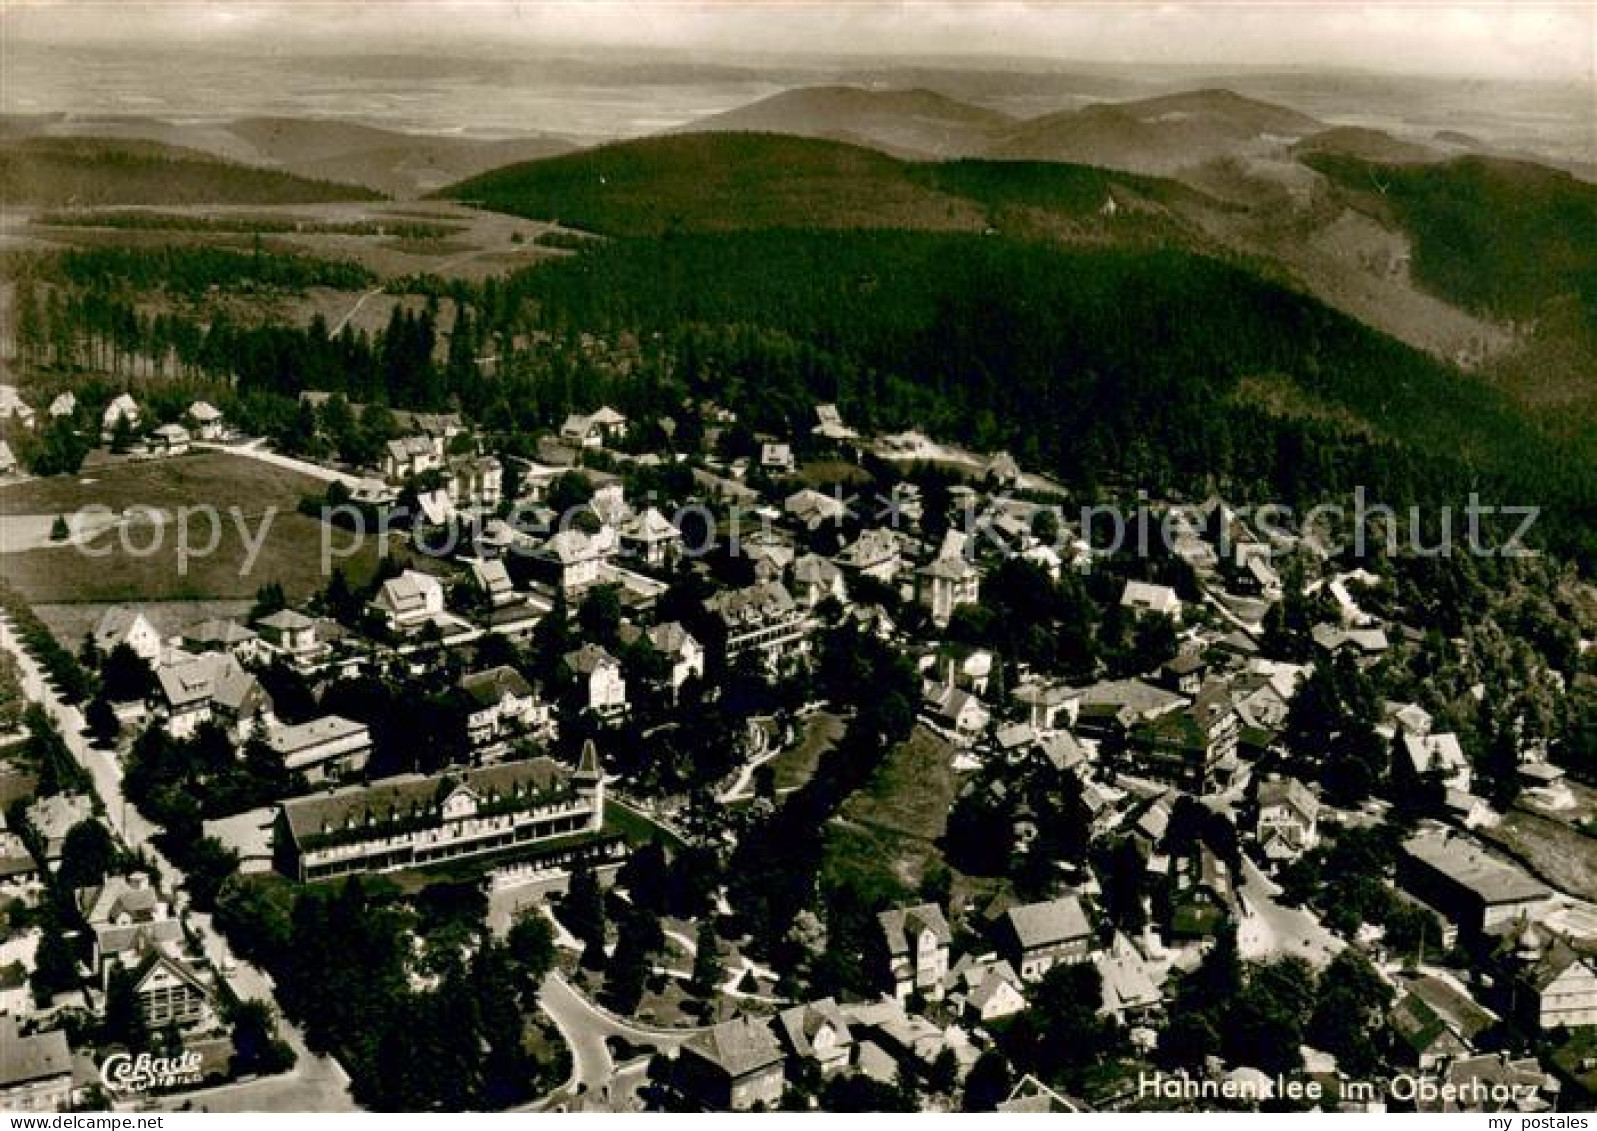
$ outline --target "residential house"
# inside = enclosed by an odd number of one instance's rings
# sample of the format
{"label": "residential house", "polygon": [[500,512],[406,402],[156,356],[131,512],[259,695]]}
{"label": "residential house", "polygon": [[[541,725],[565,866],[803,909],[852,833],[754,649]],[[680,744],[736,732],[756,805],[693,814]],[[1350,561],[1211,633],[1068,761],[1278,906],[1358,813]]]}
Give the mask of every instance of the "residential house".
{"label": "residential house", "polygon": [[[574,772],[545,757],[430,775],[410,774],[280,802],[273,837],[276,868],[299,883],[354,873],[381,872],[479,856],[507,849],[548,848],[555,862],[613,852],[612,843],[602,836],[605,783],[591,742],[585,746],[580,765]],[[580,833],[596,834],[594,839],[579,842],[573,838]]]}
{"label": "residential house", "polygon": [[965,605],[975,604],[979,601],[980,573],[976,566],[961,553],[942,555],[917,571],[918,598],[921,604],[928,608],[934,624],[939,628],[946,627],[955,609]]}
{"label": "residential house", "polygon": [[1294,778],[1272,776],[1259,784],[1257,794],[1258,812],[1255,831],[1257,841],[1267,860],[1274,864],[1290,862],[1317,845],[1319,802],[1303,783]]}
{"label": "residential house", "polygon": [[68,1110],[72,1104],[73,1070],[71,1050],[65,1032],[59,1029],[25,1036],[20,1034],[18,1018],[0,1013],[0,1109],[11,1112],[60,1112]]}
{"label": "residential house", "polygon": [[626,684],[619,661],[602,646],[590,643],[565,654],[563,661],[578,685],[578,700],[583,710],[591,711],[603,718],[613,718],[625,714],[629,708]]}
{"label": "residential house", "polygon": [[1132,725],[1128,749],[1133,773],[1200,794],[1222,786],[1233,770],[1238,739],[1238,719],[1224,685],[1211,682],[1185,709],[1170,711]]}
{"label": "residential house", "polygon": [[977,696],[954,685],[927,680],[923,685],[923,705],[927,713],[937,726],[966,740],[974,739],[986,731],[991,719],[991,713]]}
{"label": "residential house", "polygon": [[212,990],[183,957],[185,938],[182,923],[146,873],[108,877],[102,886],[84,892],[81,904],[94,941],[93,965],[103,993],[114,970],[130,971],[134,993],[146,1025],[153,1033],[174,1025],[183,1028],[204,1028],[216,1019],[216,1002]]}
{"label": "residential house", "polygon": [[102,655],[106,655],[119,645],[126,644],[140,657],[154,664],[161,655],[164,642],[160,633],[140,610],[120,604],[109,609],[99,618],[93,631],[93,639],[96,650]]}
{"label": "residential house", "polygon": [[1403,979],[1398,998],[1388,1015],[1389,1024],[1400,1041],[1399,1049],[1405,1062],[1428,1072],[1451,1060],[1462,1059],[1475,1051],[1478,1037],[1497,1023],[1498,1017],[1476,1003],[1464,988],[1452,980],[1434,975],[1422,974]]}
{"label": "residential house", "polygon": [[1179,622],[1182,616],[1182,603],[1172,587],[1133,580],[1126,583],[1119,605],[1138,615],[1161,615]]}
{"label": "residential house", "polygon": [[821,437],[835,442],[856,439],[859,433],[845,425],[836,406],[831,404],[815,406],[817,423],[812,429],[812,433]]}
{"label": "residential house", "polygon": [[766,1021],[749,1017],[735,1017],[696,1034],[682,1045],[676,1064],[676,1082],[683,1094],[708,1109],[719,1111],[747,1111],[758,1106],[775,1107],[785,1090],[784,1055],[781,1046]]}
{"label": "residential house", "polygon": [[703,679],[705,658],[704,649],[680,622],[672,621],[653,626],[645,632],[629,624],[622,627],[622,640],[630,644],[639,639],[647,639],[650,648],[667,661],[670,666],[669,685],[674,699],[689,678]]}
{"label": "residential house", "polygon": [[1035,982],[1056,965],[1087,961],[1090,957],[1091,929],[1078,897],[1072,895],[1044,902],[1012,906],[1005,910],[996,926],[1000,952],[1006,956],[1025,982]]}
{"label": "residential house", "polygon": [[839,494],[826,494],[811,488],[804,488],[786,497],[783,503],[783,511],[799,526],[808,531],[816,531],[828,523],[840,524],[847,515],[847,507]]}
{"label": "residential house", "polygon": [[974,1023],[984,1024],[1004,1019],[1027,1009],[1023,982],[1010,963],[994,954],[979,957],[963,955],[949,972],[947,997]]}
{"label": "residential house", "polygon": [[610,406],[602,406],[591,414],[570,414],[560,429],[560,440],[582,447],[598,447],[621,440],[626,436],[628,429],[628,419]]}
{"label": "residential house", "polygon": [[941,999],[948,973],[952,933],[940,906],[928,903],[902,909],[892,909],[878,913],[878,921],[884,937],[889,963],[888,977],[892,984],[895,998],[902,1002],[917,992],[928,998]]}
{"label": "residential house", "polygon": [[136,965],[132,967],[133,990],[147,1028],[153,1032],[161,1032],[172,1026],[182,1029],[202,1029],[210,1027],[216,1017],[215,999],[211,989],[182,955],[154,946],[145,946]]}
{"label": "residential house", "polygon": [[549,708],[529,682],[513,666],[501,666],[462,675],[456,684],[467,700],[467,735],[474,748],[488,746],[510,736],[532,732],[545,732],[550,728],[551,718]]}
{"label": "residential house", "polygon": [[329,652],[329,645],[319,640],[318,621],[296,610],[284,608],[256,621],[256,627],[269,649],[293,664],[308,664],[323,657]]}
{"label": "residential house", "polygon": [[502,608],[517,602],[518,596],[505,563],[497,558],[474,560],[469,567],[475,585],[493,608]]}
{"label": "residential house", "polygon": [[442,615],[445,608],[444,590],[440,581],[433,576],[407,569],[398,577],[384,582],[369,607],[386,622],[391,630],[402,631],[415,628]]}
{"label": "residential house", "polygon": [[1404,733],[1401,741],[1407,769],[1419,781],[1439,780],[1445,789],[1469,793],[1472,785],[1472,769],[1455,733],[1416,735]]}
{"label": "residential house", "polygon": [[793,593],[798,603],[808,610],[813,610],[824,601],[831,599],[842,603],[847,601],[847,590],[842,571],[834,562],[818,554],[808,553],[794,560],[792,568]]}
{"label": "residential house", "polygon": [[302,774],[309,782],[316,783],[348,777],[364,770],[372,750],[372,738],[366,725],[337,715],[328,715],[304,723],[274,728],[265,740],[290,773]]}
{"label": "residential house", "polygon": [[896,580],[904,565],[899,535],[889,529],[873,528],[861,532],[860,536],[841,551],[833,561],[851,577],[869,577],[888,584]]}
{"label": "residential house", "polygon": [[139,407],[129,394],[123,392],[111,400],[102,413],[101,441],[107,443],[113,442],[119,430],[136,431],[139,426],[141,418]]}
{"label": "residential house", "polygon": [[255,660],[268,650],[258,633],[234,620],[211,618],[185,628],[180,635],[181,647],[190,653],[227,652],[242,660]]}
{"label": "residential house", "polygon": [[680,552],[682,543],[682,533],[676,525],[655,507],[651,506],[619,525],[618,534],[621,550],[632,558],[652,567],[665,567],[672,563]]}
{"label": "residential house", "polygon": [[556,533],[534,552],[534,557],[551,577],[552,582],[568,595],[574,594],[599,582],[601,566],[612,550],[613,532],[590,535],[574,526]]}
{"label": "residential house", "polygon": [[705,607],[718,620],[722,635],[722,657],[728,666],[745,654],[757,654],[766,667],[774,670],[791,657],[807,652],[810,623],[805,612],[780,581],[771,581],[743,588],[723,591],[705,600]]}
{"label": "residential house", "polygon": [[778,474],[791,474],[796,468],[796,459],[789,443],[767,442],[762,444],[760,464],[763,470]]}
{"label": "residential house", "polygon": [[1512,976],[1516,992],[1510,997],[1521,1023],[1530,1030],[1546,1032],[1562,1027],[1566,1029],[1597,1025],[1597,969],[1593,959],[1529,922],[1520,933],[1513,964],[1518,967]]}
{"label": "residential house", "polygon": [[1117,934],[1108,952],[1096,958],[1095,963],[1102,989],[1102,1002],[1098,1015],[1112,1019],[1121,1026],[1145,1023],[1158,1014],[1164,1005],[1165,994],[1156,976],[1157,968],[1146,960],[1125,936]]}
{"label": "residential house", "polygon": [[502,462],[490,454],[457,459],[448,464],[445,490],[453,507],[462,508],[474,506],[490,511],[498,507],[504,499],[504,474]]}
{"label": "residential house", "polygon": [[222,439],[225,433],[225,427],[222,412],[205,400],[193,402],[187,411],[187,417],[191,423],[194,435],[203,441],[216,441]]}
{"label": "residential house", "polygon": [[788,1056],[798,1061],[813,1061],[823,1076],[847,1068],[854,1042],[847,1020],[833,998],[827,998],[793,1006],[778,1012],[775,1031]]}
{"label": "residential house", "polygon": [[73,392],[66,391],[59,394],[52,400],[47,409],[47,414],[52,420],[69,419],[76,415],[78,401]]}
{"label": "residential house", "polygon": [[216,721],[238,737],[258,718],[270,716],[272,708],[270,699],[254,675],[244,668],[233,654],[211,652],[161,665],[156,671],[159,699],[167,732],[176,738],[189,738],[205,723]]}
{"label": "residential house", "polygon": [[412,435],[387,441],[383,452],[381,470],[389,481],[399,483],[441,467],[443,460],[438,448],[426,436]]}
{"label": "residential house", "polygon": [[32,428],[35,420],[35,411],[22,397],[16,385],[0,385],[0,421],[14,421],[26,428]]}

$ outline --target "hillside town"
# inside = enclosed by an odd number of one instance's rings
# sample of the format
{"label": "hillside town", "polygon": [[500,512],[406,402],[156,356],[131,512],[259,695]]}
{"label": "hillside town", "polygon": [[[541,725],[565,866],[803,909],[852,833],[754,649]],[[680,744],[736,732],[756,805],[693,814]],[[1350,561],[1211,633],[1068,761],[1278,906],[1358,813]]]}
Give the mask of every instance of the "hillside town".
{"label": "hillside town", "polygon": [[[537,459],[507,452],[460,415],[393,412],[395,434],[366,468],[278,453],[203,401],[159,425],[125,392],[91,420],[61,398],[35,409],[7,386],[0,411],[78,420],[116,454],[97,474],[146,460],[276,460],[305,467],[326,490],[303,501],[334,543],[350,530],[393,532],[369,577],[333,565],[319,593],[296,601],[266,584],[246,616],[179,619],[172,603],[107,606],[82,639],[57,639],[10,590],[0,631],[8,731],[0,750],[0,1107],[28,1111],[522,1107],[540,1110],[1255,1110],[1547,1112],[1582,1108],[1597,1091],[1597,890],[1570,844],[1597,821],[1597,795],[1558,760],[1547,719],[1591,686],[1590,643],[1504,592],[1454,627],[1416,598],[1415,565],[1381,554],[1357,558],[1330,533],[1262,519],[1219,496],[1130,501],[1119,522],[1003,452],[973,452],[913,431],[873,436],[824,403],[792,434],[752,433],[720,405],[692,404],[693,429],[596,404],[537,439]],[[366,411],[337,395],[303,394],[310,428]],[[399,1071],[471,1040],[485,1062]],[[1126,533],[1149,519],[1167,535],[1141,546]]]}

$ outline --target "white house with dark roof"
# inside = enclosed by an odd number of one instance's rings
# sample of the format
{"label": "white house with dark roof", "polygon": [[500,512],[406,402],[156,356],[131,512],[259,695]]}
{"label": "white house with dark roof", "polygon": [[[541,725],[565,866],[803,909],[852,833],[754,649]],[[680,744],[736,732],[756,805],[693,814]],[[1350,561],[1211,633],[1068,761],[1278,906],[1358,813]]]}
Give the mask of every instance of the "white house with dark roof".
{"label": "white house with dark roof", "polygon": [[939,999],[943,996],[948,973],[952,932],[941,908],[935,904],[927,903],[907,908],[882,911],[877,917],[884,939],[889,960],[888,976],[896,999],[903,1001],[917,991],[930,998]]}
{"label": "white house with dark roof", "polygon": [[623,439],[628,432],[628,420],[623,414],[608,406],[602,406],[591,414],[574,413],[567,416],[561,427],[559,435],[563,442],[581,447],[595,448]]}
{"label": "white house with dark roof", "polygon": [[549,706],[520,672],[507,664],[489,669],[463,674],[456,685],[468,700],[467,728],[468,738],[474,747],[485,747],[512,735],[548,731],[551,725]]}
{"label": "white house with dark roof", "polygon": [[434,443],[424,436],[413,435],[387,441],[383,452],[381,470],[387,479],[397,483],[442,467],[442,457]]}

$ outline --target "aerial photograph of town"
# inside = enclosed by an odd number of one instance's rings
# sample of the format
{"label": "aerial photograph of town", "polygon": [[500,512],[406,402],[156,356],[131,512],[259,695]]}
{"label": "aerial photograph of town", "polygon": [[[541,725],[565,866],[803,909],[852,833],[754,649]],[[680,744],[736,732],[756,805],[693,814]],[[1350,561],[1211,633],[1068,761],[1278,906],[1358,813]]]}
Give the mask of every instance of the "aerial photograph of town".
{"label": "aerial photograph of town", "polygon": [[1499,1130],[1586,1128],[1597,1103],[1597,1],[1087,0],[0,0],[0,1106],[9,1127],[136,1129],[262,1113],[1075,1113],[1451,1113]]}

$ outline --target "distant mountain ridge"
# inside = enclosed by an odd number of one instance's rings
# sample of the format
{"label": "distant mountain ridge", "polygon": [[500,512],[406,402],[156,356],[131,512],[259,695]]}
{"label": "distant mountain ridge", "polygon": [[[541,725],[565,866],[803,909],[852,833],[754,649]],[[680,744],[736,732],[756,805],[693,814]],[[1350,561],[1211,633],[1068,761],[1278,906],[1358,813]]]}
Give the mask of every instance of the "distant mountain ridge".
{"label": "distant mountain ridge", "polygon": [[344,182],[397,198],[411,198],[495,167],[571,151],[575,144],[565,139],[539,135],[501,139],[408,133],[346,120],[272,117],[250,117],[227,120],[174,122],[159,118],[112,116],[86,118],[62,115],[14,116],[0,119],[0,137],[66,140],[87,137],[126,142],[150,141],[230,161],[315,180]]}
{"label": "distant mountain ridge", "polygon": [[279,204],[376,199],[377,193],[361,186],[303,177],[222,160],[202,152],[141,139],[11,137],[0,141],[0,197],[10,204],[55,207],[155,204]]}
{"label": "distant mountain ridge", "polygon": [[695,121],[672,132],[759,132],[827,139],[874,147],[895,155],[946,158],[972,155],[983,150],[1002,130],[1015,126],[1015,119],[997,111],[963,102],[926,88],[883,89],[838,85],[797,88],[732,110]]}

